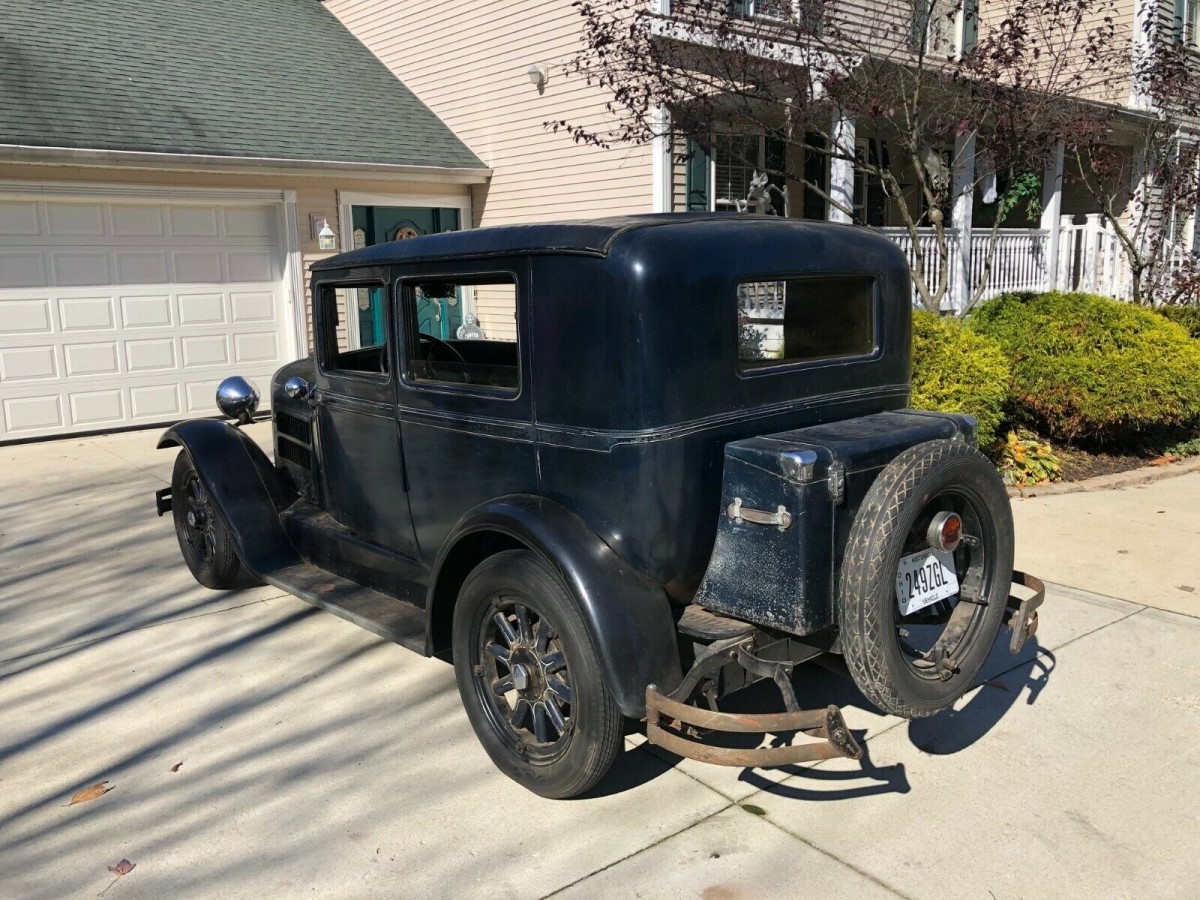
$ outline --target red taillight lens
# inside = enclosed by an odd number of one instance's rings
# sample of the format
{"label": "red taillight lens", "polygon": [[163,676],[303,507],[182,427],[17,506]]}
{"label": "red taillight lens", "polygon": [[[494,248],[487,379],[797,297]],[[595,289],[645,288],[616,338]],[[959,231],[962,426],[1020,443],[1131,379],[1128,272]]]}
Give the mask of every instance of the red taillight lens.
{"label": "red taillight lens", "polygon": [[955,512],[939,512],[931,522],[927,534],[928,543],[933,548],[951,552],[956,549],[962,539],[962,518]]}

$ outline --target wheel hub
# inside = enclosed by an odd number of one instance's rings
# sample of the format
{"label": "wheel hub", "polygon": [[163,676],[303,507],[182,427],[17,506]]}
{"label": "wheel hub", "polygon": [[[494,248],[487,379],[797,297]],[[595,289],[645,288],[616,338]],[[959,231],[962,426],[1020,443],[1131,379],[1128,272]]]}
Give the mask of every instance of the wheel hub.
{"label": "wheel hub", "polygon": [[485,620],[483,651],[488,664],[486,673],[482,667],[477,674],[484,675],[490,702],[496,706],[499,718],[519,744],[543,751],[562,743],[571,730],[572,712],[572,695],[565,658],[553,627],[533,609],[520,605],[509,605],[497,602],[489,619]]}

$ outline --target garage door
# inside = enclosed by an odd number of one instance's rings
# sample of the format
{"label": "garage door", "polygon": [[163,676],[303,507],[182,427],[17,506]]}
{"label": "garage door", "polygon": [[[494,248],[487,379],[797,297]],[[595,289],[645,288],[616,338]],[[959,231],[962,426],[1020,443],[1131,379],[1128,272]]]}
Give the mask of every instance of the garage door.
{"label": "garage door", "polygon": [[249,375],[265,391],[270,374],[292,353],[279,203],[133,202],[119,199],[45,200],[0,196],[0,441],[163,422],[193,415],[213,415],[215,386],[229,373]]}

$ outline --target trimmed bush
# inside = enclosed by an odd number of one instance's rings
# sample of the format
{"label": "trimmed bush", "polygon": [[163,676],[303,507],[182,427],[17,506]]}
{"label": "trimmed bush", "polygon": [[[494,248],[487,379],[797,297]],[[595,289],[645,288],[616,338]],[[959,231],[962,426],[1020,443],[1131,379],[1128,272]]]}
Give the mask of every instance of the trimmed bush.
{"label": "trimmed bush", "polygon": [[1011,379],[1009,365],[1003,352],[996,343],[969,330],[959,320],[939,317],[922,309],[913,313],[913,367],[911,404],[912,408],[970,414],[979,421],[979,446],[989,449],[997,440],[997,430],[1003,418]]}
{"label": "trimmed bush", "polygon": [[996,341],[1008,356],[1013,375],[1012,394],[1016,416],[1034,427],[1041,434],[1067,441],[1107,442],[1133,439],[1138,433],[1184,426],[1200,418],[1200,344],[1190,339],[1184,328],[1147,309],[1094,295],[1054,293],[1019,293],[1003,295],[982,305],[969,317],[970,328]]}
{"label": "trimmed bush", "polygon": [[1200,306],[1194,305],[1186,306],[1166,306],[1157,308],[1157,312],[1185,328],[1192,338],[1200,338]]}

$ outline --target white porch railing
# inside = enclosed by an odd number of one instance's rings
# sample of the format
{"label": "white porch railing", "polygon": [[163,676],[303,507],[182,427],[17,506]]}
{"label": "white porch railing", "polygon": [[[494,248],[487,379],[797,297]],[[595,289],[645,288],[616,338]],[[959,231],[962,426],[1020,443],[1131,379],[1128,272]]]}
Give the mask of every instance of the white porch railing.
{"label": "white porch railing", "polygon": [[[1048,254],[1049,232],[1037,229],[1002,229],[997,235],[986,287],[982,297],[987,298],[1009,291],[1045,289],[1048,285]],[[973,229],[971,242],[970,283],[972,295],[984,280],[991,229]],[[942,305],[945,310],[960,309],[966,298],[957,297],[957,286],[961,262],[958,250],[958,229],[946,229],[946,238],[950,246],[948,280],[949,290]],[[936,286],[942,265],[933,229],[923,228],[918,231],[918,243],[924,255],[923,268],[926,284],[932,288]],[[898,244],[908,259],[911,268],[916,266],[916,254],[911,236],[906,228],[888,227],[879,230]],[[914,286],[913,303],[919,305],[920,299]]]}
{"label": "white porch railing", "polygon": [[1103,220],[1101,214],[1087,214],[1084,224],[1077,224],[1072,216],[1062,216],[1060,223],[1059,255],[1056,288],[1068,291],[1078,290],[1127,300],[1132,298],[1132,276],[1126,251],[1114,232]]}
{"label": "white porch railing", "polygon": [[[932,228],[920,228],[918,232],[918,245],[923,256],[922,270],[926,284],[931,290],[935,289],[939,281],[942,268],[942,260],[937,248],[936,235]],[[899,245],[907,259],[911,270],[915,270],[917,265],[917,254],[910,232],[905,227],[886,227],[878,230]],[[949,300],[958,276],[958,255],[954,251],[957,243],[958,229],[949,228],[945,229],[946,239],[951,249],[949,256],[949,268],[947,282],[949,289],[942,305],[944,309],[955,309],[954,305]],[[912,293],[914,305],[921,305],[920,297],[914,284]]]}
{"label": "white porch railing", "polygon": [[1048,265],[1049,233],[1038,229],[1002,229],[997,232],[992,257],[990,273],[985,273],[991,229],[974,229],[972,233],[971,255],[972,259],[971,274],[972,296],[988,274],[982,300],[1007,292],[1028,290],[1039,291],[1048,287]]}

